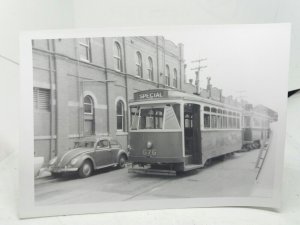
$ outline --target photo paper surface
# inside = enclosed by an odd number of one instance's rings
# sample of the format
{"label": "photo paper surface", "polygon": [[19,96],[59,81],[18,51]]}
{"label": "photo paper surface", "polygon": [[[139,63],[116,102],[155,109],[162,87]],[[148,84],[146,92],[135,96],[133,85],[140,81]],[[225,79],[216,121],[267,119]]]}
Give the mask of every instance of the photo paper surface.
{"label": "photo paper surface", "polygon": [[254,25],[200,26],[136,28],[89,30],[26,32],[21,37],[21,105],[20,166],[20,218],[31,217],[151,209],[228,206],[245,206],[279,208],[286,120],[286,110],[290,28],[288,24]]}

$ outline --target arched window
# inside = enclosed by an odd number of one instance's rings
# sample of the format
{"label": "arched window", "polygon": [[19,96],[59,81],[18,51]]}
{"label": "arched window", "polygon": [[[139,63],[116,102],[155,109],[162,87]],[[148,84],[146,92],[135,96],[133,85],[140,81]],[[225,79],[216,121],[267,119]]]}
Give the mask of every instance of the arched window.
{"label": "arched window", "polygon": [[173,82],[173,87],[177,88],[177,71],[178,70],[174,69],[174,73]]}
{"label": "arched window", "polygon": [[125,131],[125,117],[124,102],[122,100],[118,100],[116,107],[117,124],[117,130],[120,131]]}
{"label": "arched window", "polygon": [[165,78],[165,84],[166,86],[170,86],[170,70],[168,65],[166,65]]}
{"label": "arched window", "polygon": [[137,76],[142,77],[143,73],[142,62],[142,56],[140,52],[137,52],[136,55],[136,62]]}
{"label": "arched window", "polygon": [[94,102],[91,96],[88,95],[84,97],[84,103],[83,101],[84,107],[84,135],[87,136],[94,135],[95,133],[95,125],[94,106]]}
{"label": "arched window", "polygon": [[114,64],[115,70],[123,72],[122,71],[122,52],[120,44],[117,42],[115,42],[114,44],[114,48],[113,50],[114,54],[113,58],[114,56]]}
{"label": "arched window", "polygon": [[148,72],[148,79],[152,81],[154,80],[153,77],[154,79],[153,74],[153,62],[151,57],[148,57],[148,70],[147,68]]}
{"label": "arched window", "polygon": [[93,108],[93,101],[91,97],[91,96],[88,95],[84,97],[84,113],[87,114],[93,114],[94,109]]}

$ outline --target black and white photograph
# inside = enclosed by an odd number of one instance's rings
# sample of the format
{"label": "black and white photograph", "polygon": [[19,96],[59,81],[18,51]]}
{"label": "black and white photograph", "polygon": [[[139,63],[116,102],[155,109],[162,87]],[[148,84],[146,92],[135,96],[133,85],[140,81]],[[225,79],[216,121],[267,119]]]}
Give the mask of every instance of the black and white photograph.
{"label": "black and white photograph", "polygon": [[284,144],[285,140],[287,77],[289,60],[289,26],[285,24],[270,25],[258,25],[196,26],[142,29],[107,29],[92,31],[46,31],[28,33],[23,36],[24,46],[22,52],[21,107],[24,113],[22,148],[20,168],[20,185],[25,187],[21,192],[21,215],[25,217],[150,209],[214,206],[251,206],[279,208]]}

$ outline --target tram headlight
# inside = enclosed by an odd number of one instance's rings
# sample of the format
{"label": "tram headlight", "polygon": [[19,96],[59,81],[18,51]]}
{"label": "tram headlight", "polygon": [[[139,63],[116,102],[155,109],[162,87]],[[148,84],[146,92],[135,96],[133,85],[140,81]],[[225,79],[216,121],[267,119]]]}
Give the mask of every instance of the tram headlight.
{"label": "tram headlight", "polygon": [[146,149],[150,149],[154,146],[153,145],[151,141],[148,141],[146,147],[148,148]]}

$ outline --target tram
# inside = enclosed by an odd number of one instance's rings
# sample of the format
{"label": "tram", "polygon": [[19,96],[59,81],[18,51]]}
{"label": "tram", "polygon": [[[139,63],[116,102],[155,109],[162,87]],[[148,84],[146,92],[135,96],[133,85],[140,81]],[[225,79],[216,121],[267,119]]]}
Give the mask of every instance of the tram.
{"label": "tram", "polygon": [[201,168],[213,158],[235,152],[241,149],[243,145],[243,130],[241,125],[243,108],[204,98],[196,95],[184,93],[179,91],[166,89],[154,89],[134,93],[134,99],[129,102],[130,112],[129,147],[130,151],[129,156],[129,161],[133,164],[128,172],[140,173],[163,174],[172,174],[176,175],[176,173]]}
{"label": "tram", "polygon": [[260,105],[253,108],[252,104],[248,104],[244,106],[243,117],[243,146],[242,150],[250,150],[260,148],[270,137],[271,132],[270,127],[270,123],[277,121],[277,114],[272,110],[264,106]]}

